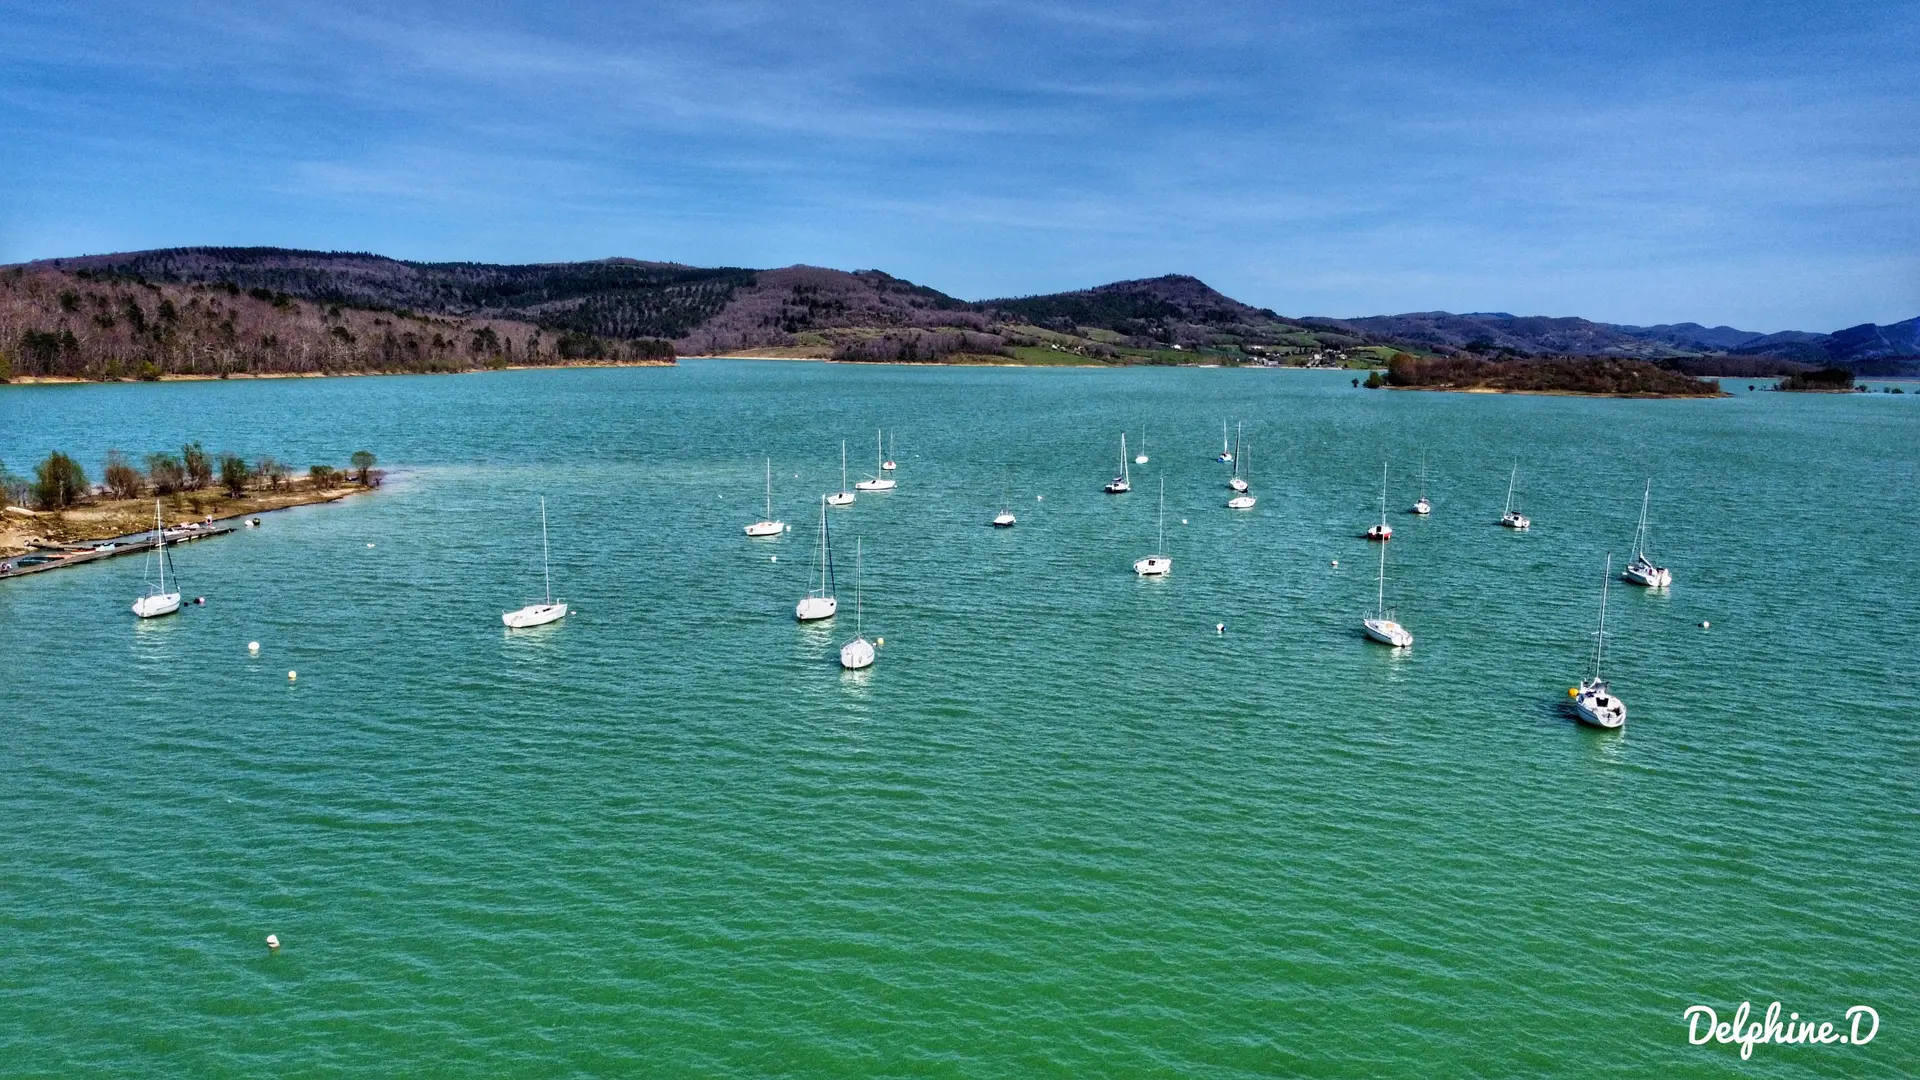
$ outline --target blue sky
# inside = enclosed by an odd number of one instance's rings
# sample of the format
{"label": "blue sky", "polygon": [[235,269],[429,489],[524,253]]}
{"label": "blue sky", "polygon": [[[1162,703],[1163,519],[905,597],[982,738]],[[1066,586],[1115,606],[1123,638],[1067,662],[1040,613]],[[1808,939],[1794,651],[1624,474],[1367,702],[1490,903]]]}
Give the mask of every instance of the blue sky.
{"label": "blue sky", "polygon": [[1234,297],[1289,314],[1357,315],[1431,309],[1570,315],[1637,323],[1695,320],[1767,331],[1899,321],[1920,311],[1920,3],[968,3],[884,5],[714,1],[684,4],[382,3],[0,3],[0,261],[188,244],[259,244],[361,250],[426,260],[547,261],[621,255],[708,265],[877,267],[968,299],[1049,291],[1170,272],[1194,273]]}

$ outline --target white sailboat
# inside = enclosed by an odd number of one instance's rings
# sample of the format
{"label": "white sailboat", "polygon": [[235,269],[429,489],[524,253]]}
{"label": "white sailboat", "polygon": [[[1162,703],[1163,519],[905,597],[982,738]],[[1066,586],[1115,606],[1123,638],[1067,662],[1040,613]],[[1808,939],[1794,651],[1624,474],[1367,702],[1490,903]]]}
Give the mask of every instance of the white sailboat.
{"label": "white sailboat", "polygon": [[1380,521],[1376,524],[1369,527],[1366,533],[1366,538],[1371,541],[1389,541],[1392,537],[1392,528],[1387,524],[1386,515],[1386,492],[1388,464],[1383,462],[1382,484],[1380,502]]}
{"label": "white sailboat", "polygon": [[1506,505],[1500,523],[1503,527],[1519,530],[1525,530],[1530,529],[1530,519],[1514,509],[1514,488],[1517,477],[1517,460],[1510,475],[1510,482]]}
{"label": "white sailboat", "polygon": [[771,509],[771,478],[769,457],[766,463],[766,516],[761,520],[745,526],[744,531],[747,536],[758,538],[778,535],[784,531],[784,523],[772,518]]}
{"label": "white sailboat", "polygon": [[875,491],[892,490],[897,486],[897,482],[885,474],[887,470],[882,447],[882,431],[876,428],[876,473],[871,477],[855,484],[856,489],[864,491]]}
{"label": "white sailboat", "polygon": [[795,615],[797,622],[813,621],[832,617],[837,612],[829,531],[826,508],[832,496],[822,496],[818,544],[815,555],[819,576],[819,587],[811,591],[796,604]]}
{"label": "white sailboat", "polygon": [[1003,498],[1000,510],[992,520],[992,526],[998,528],[1010,528],[1016,524],[1016,518],[1010,508],[1006,490],[1003,488]]}
{"label": "white sailboat", "polygon": [[1248,490],[1248,481],[1240,475],[1241,437],[1240,425],[1235,425],[1234,452],[1231,456],[1234,461],[1234,471],[1227,483],[1228,487],[1237,492],[1244,492]]}
{"label": "white sailboat", "polygon": [[840,490],[826,496],[826,504],[833,506],[841,506],[853,504],[856,498],[855,494],[848,489],[846,479],[846,445],[843,439],[842,450],[842,485]]}
{"label": "white sailboat", "polygon": [[1626,718],[1626,707],[1618,697],[1612,694],[1602,674],[1607,598],[1607,592],[1611,579],[1611,557],[1609,553],[1604,573],[1599,622],[1594,653],[1593,675],[1569,690],[1577,715],[1582,722],[1605,729],[1618,729],[1624,725]]}
{"label": "white sailboat", "polygon": [[[1236,477],[1241,483],[1237,489],[1240,493],[1229,499],[1226,504],[1228,508],[1240,510],[1254,507],[1258,499],[1250,493],[1248,481]],[[1250,451],[1243,451],[1236,463],[1236,470],[1240,470],[1243,465],[1245,474],[1250,478]]]}
{"label": "white sailboat", "polygon": [[1133,460],[1135,464],[1144,464],[1148,463],[1150,459],[1144,449],[1146,436],[1146,430],[1143,425],[1143,429],[1139,451],[1135,456]]}
{"label": "white sailboat", "polygon": [[1369,638],[1396,648],[1410,647],[1413,643],[1413,636],[1384,607],[1384,571],[1387,547],[1383,544],[1380,549],[1380,560],[1378,576],[1376,616],[1363,620],[1363,630]]}
{"label": "white sailboat", "polygon": [[1432,505],[1426,496],[1426,469],[1425,465],[1426,455],[1423,450],[1421,462],[1420,485],[1420,494],[1411,511],[1416,515],[1425,516],[1432,513]]}
{"label": "white sailboat", "polygon": [[1133,567],[1138,576],[1159,576],[1167,574],[1171,568],[1171,557],[1165,554],[1164,533],[1164,491],[1165,481],[1163,476],[1160,485],[1159,525],[1158,549],[1156,553],[1135,561]]}
{"label": "white sailboat", "polygon": [[167,589],[166,573],[169,562],[165,549],[165,533],[161,517],[160,502],[156,499],[155,547],[150,549],[147,561],[149,570],[157,564],[158,568],[157,581],[149,575],[147,593],[131,605],[132,612],[139,618],[153,618],[177,612],[181,605],[182,596],[177,587],[177,579],[173,592]]}
{"label": "white sailboat", "polygon": [[543,578],[545,582],[545,592],[542,602],[529,604],[515,611],[503,613],[502,621],[509,628],[527,628],[546,624],[559,620],[568,614],[568,605],[563,602],[556,602],[552,599],[546,515],[544,501],[542,496],[540,500],[543,550]]}
{"label": "white sailboat", "polygon": [[1672,584],[1671,570],[1653,564],[1646,550],[1646,540],[1648,533],[1648,514],[1650,502],[1650,478],[1643,496],[1643,508],[1635,536],[1633,558],[1622,573],[1622,579],[1628,582],[1652,588],[1665,588]]}
{"label": "white sailboat", "polygon": [[864,638],[862,626],[862,581],[860,540],[856,539],[856,638],[840,648],[839,659],[842,668],[849,670],[857,670],[872,666],[875,660],[876,652],[874,644]]}
{"label": "white sailboat", "polygon": [[1223,420],[1223,448],[1216,460],[1222,463],[1230,463],[1234,460],[1234,456],[1229,447],[1228,440],[1228,423]]}
{"label": "white sailboat", "polygon": [[888,436],[888,452],[886,458],[882,463],[881,467],[883,471],[893,472],[897,467],[893,452],[893,437],[890,433]]}
{"label": "white sailboat", "polygon": [[1124,431],[1121,436],[1121,456],[1122,472],[1103,487],[1103,491],[1110,494],[1128,493],[1131,489],[1127,455],[1126,439]]}

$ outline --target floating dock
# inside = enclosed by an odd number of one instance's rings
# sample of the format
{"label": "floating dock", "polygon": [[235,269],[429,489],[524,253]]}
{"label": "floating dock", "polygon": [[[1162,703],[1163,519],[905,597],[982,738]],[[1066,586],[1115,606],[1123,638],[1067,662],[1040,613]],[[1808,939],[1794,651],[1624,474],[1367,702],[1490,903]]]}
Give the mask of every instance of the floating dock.
{"label": "floating dock", "polygon": [[[35,544],[29,553],[0,560],[0,580],[98,561],[124,555],[149,551],[158,545],[150,531],[96,542],[66,545]],[[167,529],[166,544],[177,545],[235,532],[235,525],[216,523]]]}

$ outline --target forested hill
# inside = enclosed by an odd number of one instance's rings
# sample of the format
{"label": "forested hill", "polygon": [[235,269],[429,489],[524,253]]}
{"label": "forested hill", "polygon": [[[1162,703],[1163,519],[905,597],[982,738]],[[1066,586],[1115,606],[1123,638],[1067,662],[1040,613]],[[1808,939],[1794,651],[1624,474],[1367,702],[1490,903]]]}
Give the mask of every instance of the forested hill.
{"label": "forested hill", "polygon": [[[1494,359],[1588,356],[1645,359],[1694,373],[1761,374],[1837,365],[1862,374],[1920,374],[1920,320],[1825,333],[1794,331],[1772,334],[1691,323],[1636,327],[1575,318],[1436,311],[1347,319],[1289,317],[1227,297],[1191,275],[1167,275],[1054,294],[967,301],[877,270],[708,268],[627,259],[511,265],[407,261],[366,254],[255,247],[192,247],[42,261],[0,271],[18,276],[61,274],[122,290],[128,285],[226,289],[229,295],[282,297],[328,310],[385,312],[389,320],[437,318],[537,327],[555,353],[619,355],[634,350],[616,343],[667,339],[684,356],[750,351],[856,360],[994,360],[1146,363],[1335,360],[1382,363],[1397,350],[1436,357],[1460,353]],[[77,345],[110,329],[93,314],[46,307],[46,296],[70,290],[64,286],[42,294],[38,310],[15,295],[13,325],[0,325],[0,354],[40,357],[51,334],[69,333]],[[301,341],[304,329],[270,332],[263,312],[259,340]],[[259,351],[241,338],[231,348]]]}

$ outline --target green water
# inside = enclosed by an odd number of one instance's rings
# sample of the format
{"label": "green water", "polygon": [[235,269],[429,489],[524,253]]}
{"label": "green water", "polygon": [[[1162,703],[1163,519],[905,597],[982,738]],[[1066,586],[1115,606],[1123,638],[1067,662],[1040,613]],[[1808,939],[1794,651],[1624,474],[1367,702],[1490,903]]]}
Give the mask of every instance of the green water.
{"label": "green water", "polygon": [[[184,588],[209,604],[152,624],[129,616],[141,569],[135,558],[0,585],[0,1073],[9,1076],[1113,1076],[1908,1075],[1920,1070],[1920,695],[1915,682],[1918,397],[1757,395],[1665,402],[1365,392],[1340,375],[1251,371],[952,370],[708,361],[661,369],[0,390],[0,457],[18,467],[57,446],[96,464],[108,444],[142,452],[184,442],[337,464],[364,445],[394,471],[379,494],[267,516],[264,527],[179,550]],[[837,488],[841,438],[860,477],[881,424],[896,432],[900,488],[833,512],[844,587],[856,536],[865,548],[866,632],[886,638],[875,669],[847,676],[832,661],[853,624],[797,627],[819,492]],[[1651,475],[1655,555],[1677,575],[1669,594],[1613,590],[1608,673],[1632,712],[1624,734],[1576,727],[1562,704],[1587,660],[1604,555],[1623,559]],[[1814,1020],[1871,1004],[1884,1020],[1871,1046],[1688,1046],[1683,1009],[1776,1000]],[[1357,636],[1374,603],[1375,549],[1362,541],[1391,456],[1389,599],[1419,641],[1401,656]],[[498,614],[539,594],[537,496],[548,498],[556,589],[579,613],[542,631],[505,633]],[[1224,510],[1221,420],[1245,421],[1257,509]],[[1146,426],[1134,495],[1104,497],[1121,430]],[[1142,582],[1129,564],[1151,550],[1163,477],[1173,574]],[[749,542],[768,454],[786,537]],[[1530,535],[1495,528],[1514,458]],[[1408,516],[1422,449],[1435,515]],[[1005,489],[1020,525],[989,529]]]}

